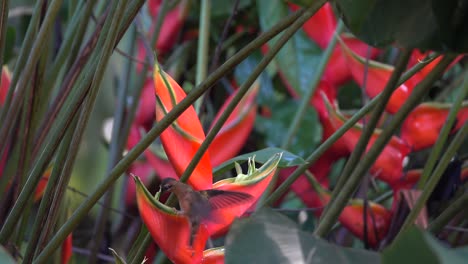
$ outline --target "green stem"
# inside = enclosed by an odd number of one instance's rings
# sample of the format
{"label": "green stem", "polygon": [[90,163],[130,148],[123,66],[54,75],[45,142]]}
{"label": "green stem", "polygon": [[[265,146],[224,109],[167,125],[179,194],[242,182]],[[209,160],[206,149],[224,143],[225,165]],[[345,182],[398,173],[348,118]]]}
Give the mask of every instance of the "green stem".
{"label": "green stem", "polygon": [[32,234],[28,241],[27,247],[23,259],[23,263],[29,263],[31,262],[38,244],[39,239],[44,229],[45,223],[47,219],[49,210],[53,199],[53,193],[61,175],[62,169],[69,153],[70,143],[73,136],[73,131],[76,124],[74,121],[75,125],[71,125],[69,130],[67,132],[61,145],[51,174],[47,181],[47,186],[42,198],[38,211],[35,217],[35,219],[31,233]]}
{"label": "green stem", "polygon": [[456,57],[452,55],[446,55],[429,75],[415,87],[410,96],[405,103],[395,115],[386,128],[382,132],[366,155],[356,167],[346,183],[337,195],[335,200],[328,204],[328,211],[325,211],[314,233],[319,236],[323,236],[327,234],[336,221],[341,212],[354,192],[356,188],[369,169],[375,161],[393,135],[394,131],[398,128],[412,109],[414,109],[431,87],[436,80],[442,76],[443,72],[454,59]]}
{"label": "green stem", "polygon": [[357,112],[349,119],[333,134],[326,140],[310,155],[306,158],[304,164],[301,165],[279,186],[261,206],[271,205],[280,198],[301,175],[322,155],[339,139],[351,128],[361,119],[367,114],[375,107],[378,102],[380,95],[373,99],[366,105]]}
{"label": "green stem", "polygon": [[460,196],[453,201],[449,202],[449,206],[432,222],[430,223],[429,228],[428,228],[431,232],[436,233],[440,232],[444,227],[446,225],[458,214],[464,210],[465,210],[468,203],[468,191],[467,193],[465,189],[465,192]]}
{"label": "green stem", "polygon": [[[1,1],[0,6],[0,66],[4,64],[4,54],[6,39],[7,25],[8,13],[8,9],[9,1]],[[1,82],[1,74],[0,76],[0,84]]]}
{"label": "green stem", "polygon": [[429,179],[417,201],[413,208],[408,215],[395,240],[414,222],[425,205],[428,199],[434,190],[441,178],[445,170],[458,149],[461,147],[463,142],[468,134],[468,123],[465,123],[463,127],[459,131],[445,152],[443,156]]}
{"label": "green stem", "polygon": [[[76,102],[72,107],[67,107],[57,121],[57,124],[48,138],[48,143],[38,159],[34,164],[29,175],[28,180],[23,188],[19,197],[4,224],[0,232],[0,243],[4,243],[9,237],[26,203],[40,179],[40,175],[47,165],[52,157],[59,143],[77,110],[83,101],[83,98],[86,94],[87,88],[93,91],[93,87],[98,87],[102,79],[106,64],[112,52],[113,46],[108,47],[109,43],[115,46],[116,30],[119,24],[112,26],[110,21],[104,25],[105,31],[110,34],[102,34],[99,39],[98,46],[103,47],[102,52],[95,54],[94,59],[90,61],[87,65],[89,69],[78,84],[77,93],[81,92],[81,96],[74,96],[69,100]],[[114,17],[110,16],[109,20],[114,19],[120,19],[120,17]]]}
{"label": "green stem", "polygon": [[268,31],[263,33],[218,68],[203,82],[189,93],[186,98],[180,102],[142,138],[140,142],[131,150],[127,154],[114,168],[102,183],[98,185],[96,189],[76,210],[68,220],[57,232],[35,261],[38,263],[43,263],[65,239],[71,231],[75,228],[102,196],[105,192],[120,176],[143,151],[181,114],[190,106],[194,103],[196,99],[213,85],[235,66],[248,56],[252,52],[271,39],[294,22],[300,16],[305,12],[302,10],[294,13],[283,20],[273,27]]}
{"label": "green stem", "polygon": [[0,130],[0,141],[5,142],[14,129],[14,124],[18,117],[20,108],[28,89],[31,78],[38,61],[47,43],[47,39],[55,23],[55,19],[62,4],[62,0],[53,0],[48,7],[47,12],[44,17],[44,20],[40,30],[34,42],[31,52],[28,57],[25,65],[18,83],[18,85],[15,91],[15,95],[9,108],[4,109],[8,109],[5,119]]}
{"label": "green stem", "polygon": [[[209,42],[210,32],[211,4],[211,0],[201,0],[201,8],[199,26],[198,50],[197,51],[196,76],[195,84],[198,85],[206,78],[208,69],[208,60]],[[197,113],[199,113],[201,104],[203,101],[204,96],[201,96],[196,102],[194,107]]]}
{"label": "green stem", "polygon": [[463,85],[451,108],[448,116],[443,127],[440,132],[436,142],[432,149],[424,167],[421,177],[417,185],[418,189],[423,190],[425,189],[425,183],[429,180],[429,176],[433,170],[442,151],[455,122],[456,122],[458,113],[461,108],[464,99],[468,93],[468,74],[467,74],[463,83]]}
{"label": "green stem", "polygon": [[[21,48],[16,62],[11,81],[6,98],[5,98],[3,107],[2,107],[0,115],[0,123],[5,125],[5,120],[7,111],[10,107],[12,98],[15,90],[11,87],[16,87],[21,72],[24,68],[27,60],[31,51],[31,47],[33,46],[34,42],[35,35],[39,27],[41,11],[45,0],[40,0],[36,2],[32,16]],[[2,1],[1,3],[8,2],[10,1]],[[1,157],[1,150],[0,155]]]}
{"label": "green stem", "polygon": [[[273,192],[265,203],[261,203],[263,207],[266,203],[267,204],[271,205],[285,193],[289,188],[310,166],[312,164],[340,138],[348,130],[356,123],[373,109],[380,99],[381,95],[380,94],[374,98],[366,105],[357,112],[356,112],[352,118],[351,118],[331,136],[324,142],[310,155],[306,159],[306,163],[298,167],[277,189]],[[399,85],[400,85],[429,63],[432,59],[426,58],[423,63],[419,63],[403,74],[399,81]]]}
{"label": "green stem", "polygon": [[[365,151],[370,139],[372,136],[379,120],[392,94],[398,87],[398,81],[406,66],[411,54],[411,50],[403,50],[399,57],[394,70],[390,78],[381,94],[381,97],[375,109],[374,109],[368,122],[365,126],[363,131],[342,172],[332,194],[330,203],[332,203],[334,199],[346,183],[353,170],[361,159],[362,156]],[[327,208],[326,206],[325,213]]]}
{"label": "green stem", "polygon": [[343,22],[340,20],[334,34],[332,39],[325,50],[317,67],[314,72],[310,86],[307,90],[307,93],[301,96],[302,98],[300,104],[292,122],[288,130],[282,145],[281,148],[286,150],[288,149],[293,138],[299,128],[301,120],[302,120],[307,108],[310,104],[310,100],[315,92],[326,66],[330,59],[332,53],[338,41],[338,37],[343,29]]}

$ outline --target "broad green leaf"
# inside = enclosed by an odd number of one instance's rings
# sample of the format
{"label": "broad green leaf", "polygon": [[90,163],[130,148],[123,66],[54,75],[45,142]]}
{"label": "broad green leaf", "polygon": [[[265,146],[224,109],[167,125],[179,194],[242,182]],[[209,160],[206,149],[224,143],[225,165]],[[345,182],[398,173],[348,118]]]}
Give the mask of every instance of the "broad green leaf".
{"label": "broad green leaf", "polygon": [[295,223],[285,216],[275,212],[270,209],[263,209],[246,219],[242,219],[234,222],[226,239],[225,263],[230,263],[341,263],[358,263],[362,264],[369,263],[375,264],[380,262],[380,256],[375,252],[341,247],[331,244],[306,232],[300,230]]}
{"label": "broad green leaf", "polygon": [[0,263],[5,264],[13,264],[17,262],[11,256],[8,252],[7,252],[3,246],[0,246]]}
{"label": "broad green leaf", "polygon": [[263,164],[269,160],[273,156],[278,153],[283,153],[280,162],[279,160],[278,168],[283,168],[297,166],[306,162],[300,157],[292,153],[279,148],[267,148],[261,150],[241,155],[233,158],[221,164],[214,169],[213,173],[216,175],[220,174],[226,171],[231,169],[235,167],[235,162],[244,162],[251,158],[255,156],[255,162]]}
{"label": "broad green leaf", "polygon": [[467,263],[468,255],[468,247],[457,249],[452,249],[448,248],[431,235],[416,228],[412,228],[407,231],[397,240],[393,242],[394,243],[382,252],[382,259],[383,263],[388,263],[411,264],[415,263],[436,264],[448,264]]}
{"label": "broad green leaf", "polygon": [[392,44],[399,46],[411,48],[428,49],[444,52],[468,52],[468,46],[468,9],[463,0],[451,1],[435,0],[431,1],[411,0],[396,0],[392,1],[374,0],[337,0],[334,1],[339,12],[345,23],[351,31],[361,39],[371,45],[380,47]]}
{"label": "broad green leaf", "polygon": [[[271,117],[267,118],[266,117],[258,116],[255,124],[256,130],[265,135],[267,146],[281,146],[284,140],[292,120],[297,111],[298,106],[298,102],[293,100],[284,100],[286,101],[276,103],[275,105],[271,105]],[[299,128],[294,136],[288,149],[299,156],[303,157],[310,154],[320,142],[322,135],[322,128],[320,124],[315,110],[311,107],[307,107],[303,118],[300,123]]]}
{"label": "broad green leaf", "polygon": [[[302,30],[299,30],[284,46],[279,52],[275,59],[277,65],[283,76],[294,91],[300,96],[304,94],[307,90],[311,88],[311,83],[313,74],[321,59],[322,51],[319,46],[312,42],[305,34]],[[289,10],[287,4],[283,1],[257,0],[257,4],[259,12],[260,25],[263,31],[265,31],[269,29],[280,20],[289,14]],[[277,39],[276,37],[268,43],[271,45],[275,43]]]}

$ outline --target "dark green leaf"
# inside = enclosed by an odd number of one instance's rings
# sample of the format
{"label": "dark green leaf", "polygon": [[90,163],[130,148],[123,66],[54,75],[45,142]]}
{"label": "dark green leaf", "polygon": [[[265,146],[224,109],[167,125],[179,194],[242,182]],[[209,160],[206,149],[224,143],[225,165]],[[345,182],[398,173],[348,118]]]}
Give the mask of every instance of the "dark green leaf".
{"label": "dark green leaf", "polygon": [[305,161],[300,157],[294,154],[279,148],[267,148],[261,150],[241,155],[233,158],[221,164],[215,168],[213,174],[217,175],[222,173],[233,168],[234,168],[234,162],[242,162],[246,161],[254,156],[255,156],[255,162],[262,164],[269,160],[272,156],[278,153],[283,153],[280,161],[278,165],[278,168],[294,167],[305,163]]}
{"label": "dark green leaf", "polygon": [[336,263],[370,263],[374,264],[380,262],[380,257],[377,253],[368,251],[340,247],[329,243],[306,232],[299,230],[296,224],[284,216],[269,209],[262,209],[247,219],[239,220],[234,222],[226,239],[226,249],[225,262],[228,263]]}
{"label": "dark green leaf", "polygon": [[4,247],[0,246],[0,263],[5,264],[13,264],[17,262],[11,257],[11,256],[5,249]]}
{"label": "dark green leaf", "polygon": [[[283,142],[292,120],[298,108],[298,102],[291,100],[286,100],[275,105],[271,105],[272,113],[270,118],[258,116],[256,120],[255,126],[258,131],[266,136],[266,144],[269,146],[281,146],[282,142]],[[315,111],[312,107],[308,107],[301,122],[298,130],[290,145],[289,150],[299,156],[303,157],[311,153],[320,142],[322,135],[322,129]]]}
{"label": "dark green leaf", "polygon": [[336,0],[335,2],[338,10],[345,23],[355,35],[369,44],[375,46],[384,46],[396,43],[399,46],[411,48],[427,49],[436,50],[442,52],[455,52],[459,53],[468,51],[468,27],[466,27],[468,20],[468,3],[462,0],[452,1],[432,0],[434,1],[408,0],[396,0],[392,1],[376,0],[357,0],[353,1],[345,0]]}
{"label": "dark green leaf", "polygon": [[13,57],[14,53],[14,47],[16,39],[16,32],[14,28],[9,26],[10,27],[7,27],[6,37],[4,55],[4,64],[7,64],[9,60]]}
{"label": "dark green leaf", "polygon": [[[275,59],[275,61],[279,68],[283,76],[291,87],[299,96],[305,93],[311,86],[313,74],[321,59],[322,51],[319,46],[318,46],[309,39],[302,30],[299,30],[285,45],[279,52]],[[289,10],[287,4],[281,1],[257,0],[257,2],[259,13],[260,24],[263,31],[267,30],[280,20],[289,14]],[[269,44],[273,44],[278,39],[274,38]]]}
{"label": "dark green leaf", "polygon": [[411,228],[403,234],[398,240],[394,241],[392,245],[382,252],[382,257],[383,263],[395,263],[404,264],[406,263],[411,264],[415,263],[436,264],[445,263],[449,264],[466,263],[468,258],[468,251],[466,247],[462,249],[449,249],[431,235],[416,228]]}

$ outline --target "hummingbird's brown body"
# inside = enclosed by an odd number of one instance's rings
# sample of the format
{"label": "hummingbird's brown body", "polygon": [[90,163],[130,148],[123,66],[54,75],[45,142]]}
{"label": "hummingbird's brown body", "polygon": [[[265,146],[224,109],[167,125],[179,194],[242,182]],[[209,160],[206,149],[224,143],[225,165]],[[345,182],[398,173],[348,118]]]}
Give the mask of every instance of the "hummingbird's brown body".
{"label": "hummingbird's brown body", "polygon": [[194,237],[200,225],[203,221],[216,221],[213,211],[217,209],[224,208],[247,202],[253,199],[251,195],[239,192],[215,190],[210,190],[196,191],[190,186],[171,178],[167,178],[162,181],[161,186],[162,191],[168,191],[172,192],[177,196],[182,215],[186,216],[189,220],[191,234],[190,239],[190,245],[192,245]]}

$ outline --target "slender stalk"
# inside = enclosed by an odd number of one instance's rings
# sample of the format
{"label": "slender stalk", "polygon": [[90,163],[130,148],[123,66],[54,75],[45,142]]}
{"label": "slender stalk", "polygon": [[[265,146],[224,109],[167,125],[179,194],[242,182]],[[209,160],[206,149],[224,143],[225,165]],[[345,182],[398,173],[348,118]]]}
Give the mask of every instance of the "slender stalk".
{"label": "slender stalk", "polygon": [[465,192],[453,201],[449,203],[449,205],[434,221],[430,223],[429,228],[428,228],[431,232],[436,233],[440,232],[455,216],[464,210],[465,210],[468,203],[468,192],[465,191]]}
{"label": "slender stalk", "polygon": [[[80,80],[79,84],[82,89],[77,89],[77,92],[82,92],[81,96],[73,97],[69,101],[75,101],[74,107],[67,108],[62,114],[49,137],[48,143],[38,159],[33,166],[26,183],[18,199],[6,220],[0,232],[0,243],[4,243],[10,236],[13,228],[16,224],[22,210],[40,179],[41,173],[49,162],[58,145],[60,140],[63,136],[77,110],[83,101],[83,98],[88,90],[94,91],[92,87],[99,86],[101,80],[108,60],[111,54],[113,46],[107,47],[110,44],[115,45],[115,40],[117,33],[118,23],[113,29],[110,21],[104,25],[104,32],[109,32],[109,34],[102,34],[99,39],[98,43],[103,49],[101,53],[97,53],[87,66],[89,66],[89,71],[87,71],[84,77]],[[121,17],[112,17],[111,15],[109,20],[116,20]]]}
{"label": "slender stalk", "polygon": [[[34,42],[34,38],[38,27],[39,27],[41,11],[43,5],[45,0],[40,0],[35,2],[34,11],[27,29],[25,37],[13,72],[11,81],[10,86],[2,108],[0,114],[0,123],[5,124],[4,122],[6,117],[7,111],[10,108],[11,102],[15,89],[10,88],[11,87],[16,87],[18,80],[20,76],[20,72],[23,70],[29,55],[31,51],[31,48]],[[2,1],[2,3],[8,2],[10,1]],[[0,152],[0,157],[2,154],[0,150]]]}
{"label": "slender stalk", "polygon": [[344,25],[341,19],[336,28],[334,35],[321,57],[321,59],[317,67],[314,72],[309,89],[307,89],[307,93],[301,96],[302,98],[299,106],[297,111],[284,139],[283,143],[281,147],[286,150],[289,147],[292,140],[298,129],[308,106],[309,106],[310,100],[315,92],[326,66],[330,59],[332,53],[338,41],[338,37],[343,29]]}
{"label": "slender stalk", "polygon": [[[208,62],[209,42],[210,32],[211,4],[211,0],[201,0],[201,8],[199,26],[198,50],[197,51],[196,75],[195,84],[198,85],[206,78],[208,69]],[[203,101],[204,95],[195,102],[195,109],[197,113],[200,111],[200,106]]]}
{"label": "slender stalk", "polygon": [[392,136],[394,132],[400,125],[412,109],[414,109],[436,80],[442,76],[443,72],[454,59],[456,57],[452,55],[446,55],[426,78],[415,87],[412,93],[405,103],[395,115],[387,127],[376,140],[366,155],[361,161],[350,176],[348,181],[337,195],[335,200],[328,204],[329,210],[325,211],[314,233],[319,236],[324,236],[329,232],[342,210],[346,206],[347,202],[366,173],[375,161]]}
{"label": "slender stalk", "polygon": [[413,208],[410,212],[401,228],[395,240],[412,224],[413,224],[415,220],[424,206],[440,180],[445,170],[458,149],[461,147],[463,142],[468,134],[468,122],[466,122],[456,135],[454,139],[448,147],[440,161],[437,165],[435,169],[424,188],[416,203]]}
{"label": "slender stalk", "polygon": [[4,109],[8,109],[5,119],[1,128],[0,129],[0,141],[5,142],[8,137],[13,131],[15,121],[18,117],[20,108],[28,88],[35,67],[44,49],[47,42],[47,39],[54,25],[55,19],[61,6],[62,0],[52,0],[47,10],[40,30],[33,44],[31,52],[28,57],[25,65],[18,83],[13,100],[10,107]]}
{"label": "slender stalk", "polygon": [[[398,87],[398,81],[407,64],[411,54],[411,50],[403,50],[399,57],[394,70],[390,78],[381,94],[381,97],[378,104],[371,114],[371,116],[362,133],[346,164],[332,193],[332,197],[330,203],[332,202],[334,197],[340,192],[353,170],[361,159],[362,156],[365,151],[370,139],[385,108],[392,94]],[[326,206],[325,213],[327,208]]]}
{"label": "slender stalk", "polygon": [[429,176],[433,170],[442,151],[455,122],[456,122],[458,113],[462,106],[463,101],[468,93],[468,74],[466,74],[465,79],[457,97],[450,110],[449,114],[445,123],[441,130],[436,142],[432,149],[430,154],[425,164],[424,169],[417,185],[418,189],[423,190],[425,189],[425,183],[429,180]]}
{"label": "slender stalk", "polygon": [[[4,65],[4,54],[6,39],[7,26],[8,12],[9,1],[1,1],[0,6],[0,65]],[[1,82],[1,74],[0,76],[0,84]]]}
{"label": "slender stalk", "polygon": [[53,170],[50,176],[47,181],[47,186],[42,198],[38,211],[35,217],[35,219],[31,233],[32,234],[28,241],[25,253],[23,259],[23,263],[31,263],[33,256],[38,244],[39,239],[48,216],[47,215],[51,204],[53,199],[53,195],[54,189],[58,182],[61,172],[66,160],[69,153],[70,143],[73,137],[73,130],[76,125],[76,121],[75,124],[72,124],[70,128],[67,132],[61,145],[55,162]]}
{"label": "slender stalk", "polygon": [[270,196],[261,206],[271,205],[281,197],[289,188],[310,166],[312,164],[339,139],[351,128],[361,119],[367,114],[375,107],[378,102],[380,95],[372,100],[366,105],[357,112],[349,119],[334,133],[324,142],[310,155],[306,158],[304,164],[300,165]]}
{"label": "slender stalk", "polygon": [[59,229],[55,235],[37,258],[35,263],[44,263],[47,259],[69,234],[80,222],[87,214],[105,192],[143,151],[159,136],[161,132],[165,129],[199,97],[203,92],[207,90],[213,85],[235,66],[248,56],[252,52],[271,39],[294,22],[300,16],[305,12],[301,9],[286,18],[273,27],[268,31],[263,33],[218,68],[203,82],[189,93],[186,98],[177,105],[141,139],[141,141],[131,150],[127,154],[114,168],[109,175],[96,189],[77,209],[64,225]]}
{"label": "slender stalk", "polygon": [[[125,102],[127,94],[127,90],[126,87],[122,87],[118,96],[117,108],[115,112],[112,133],[110,148],[110,153],[109,162],[107,168],[107,174],[121,158],[125,143],[119,144],[118,139],[120,128],[123,121],[123,115],[125,107]],[[95,237],[91,240],[89,249],[91,253],[88,260],[88,263],[96,263],[98,252],[104,235],[106,223],[108,218],[110,205],[112,200],[114,189],[112,186],[104,197],[104,205],[106,206],[101,207],[95,226],[93,233]],[[116,4],[117,9],[116,18],[123,16],[123,12],[127,4],[127,0],[123,0],[117,6]],[[120,21],[113,19],[111,27],[119,28]],[[114,47],[116,42],[110,44],[109,48]],[[97,93],[94,93],[94,96],[93,100],[95,100]]]}
{"label": "slender stalk", "polygon": [[[300,17],[285,31],[259,63],[246,80],[237,91],[231,102],[227,106],[222,114],[208,133],[205,139],[191,160],[184,172],[180,178],[180,182],[186,182],[205,153],[213,140],[237,105],[249,89],[259,76],[274,58],[279,51],[286,43],[297,31],[326,1],[318,1],[309,7],[306,8],[304,14]],[[175,200],[175,196],[171,194],[166,204],[172,204]],[[141,261],[142,256],[136,255],[133,261],[133,263]],[[144,240],[147,241],[147,236]]]}

